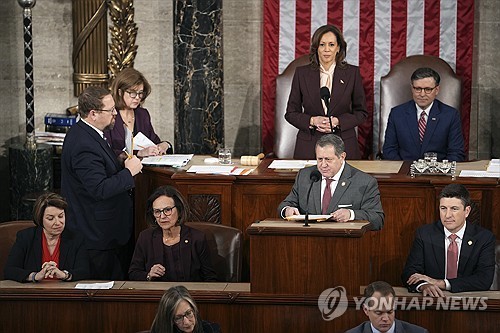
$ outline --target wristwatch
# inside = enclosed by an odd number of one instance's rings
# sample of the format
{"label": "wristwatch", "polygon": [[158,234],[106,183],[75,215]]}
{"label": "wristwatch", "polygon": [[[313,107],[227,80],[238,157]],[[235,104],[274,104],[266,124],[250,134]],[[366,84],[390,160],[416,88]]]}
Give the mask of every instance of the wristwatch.
{"label": "wristwatch", "polygon": [[146,278],[147,281],[151,281],[151,278],[149,274],[148,274]]}
{"label": "wristwatch", "polygon": [[62,280],[62,281],[66,281],[70,280],[72,276],[67,270],[63,270],[64,274],[65,272],[65,276]]}

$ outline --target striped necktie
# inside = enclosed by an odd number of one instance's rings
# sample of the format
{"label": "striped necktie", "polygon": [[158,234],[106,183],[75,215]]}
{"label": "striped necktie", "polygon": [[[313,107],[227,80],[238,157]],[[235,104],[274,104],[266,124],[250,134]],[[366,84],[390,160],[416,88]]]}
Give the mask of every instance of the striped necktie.
{"label": "striped necktie", "polygon": [[418,123],[418,128],[419,132],[420,142],[423,142],[423,140],[426,128],[426,120],[425,115],[426,117],[426,112],[424,111],[422,111]]}

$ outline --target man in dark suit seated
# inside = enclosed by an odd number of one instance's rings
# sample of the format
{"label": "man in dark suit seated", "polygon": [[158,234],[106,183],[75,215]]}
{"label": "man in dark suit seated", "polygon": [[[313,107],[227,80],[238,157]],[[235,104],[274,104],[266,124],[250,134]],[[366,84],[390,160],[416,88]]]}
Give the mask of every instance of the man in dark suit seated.
{"label": "man in dark suit seated", "polygon": [[367,286],[364,292],[365,299],[363,305],[363,311],[368,316],[369,320],[354,328],[345,332],[348,333],[370,333],[375,332],[386,333],[384,332],[401,333],[405,332],[412,333],[424,333],[429,331],[419,326],[411,324],[401,320],[395,319],[395,309],[394,298],[396,297],[394,289],[387,283],[383,281],[376,281]]}
{"label": "man in dark suit seated", "polygon": [[[332,215],[332,219],[338,222],[347,222],[353,220],[366,220],[370,222],[373,230],[379,230],[383,227],[384,217],[377,181],[371,176],[351,166],[345,162],[346,154],[344,150],[344,144],[341,138],[333,133],[321,137],[317,142],[315,150],[317,162],[317,166],[307,167],[299,171],[292,189],[290,193],[278,207],[278,214],[283,218],[288,216],[304,214],[308,208],[310,214]],[[312,182],[309,201],[307,197]]]}
{"label": "man in dark suit seated", "polygon": [[470,194],[462,184],[449,184],[441,192],[439,205],[440,221],[424,225],[417,229],[415,239],[409,254],[402,276],[403,283],[413,292],[422,292],[424,296],[444,296],[443,291],[459,292],[488,290],[492,284],[495,266],[495,237],[490,231],[466,221],[471,209]]}
{"label": "man in dark suit seated", "polygon": [[395,107],[391,110],[388,121],[383,148],[383,158],[389,160],[417,160],[423,158],[425,152],[433,152],[437,153],[438,160],[463,161],[465,157],[460,115],[458,111],[436,99],[439,92],[440,77],[438,73],[430,68],[418,68],[411,77],[413,100]]}

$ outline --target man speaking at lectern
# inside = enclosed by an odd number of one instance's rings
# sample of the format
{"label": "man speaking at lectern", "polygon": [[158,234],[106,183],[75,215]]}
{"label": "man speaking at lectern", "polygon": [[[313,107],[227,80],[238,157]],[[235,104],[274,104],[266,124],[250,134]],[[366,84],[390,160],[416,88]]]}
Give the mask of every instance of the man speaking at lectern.
{"label": "man speaking at lectern", "polygon": [[332,215],[332,219],[338,222],[347,222],[353,220],[366,220],[370,222],[373,230],[379,230],[383,227],[384,217],[377,181],[371,176],[351,166],[345,162],[346,154],[344,148],[344,143],[340,137],[334,134],[330,134],[322,137],[318,140],[315,147],[317,166],[307,167],[299,171],[292,189],[290,193],[278,207],[278,213],[283,219],[288,216],[305,214],[307,209],[309,214]]}

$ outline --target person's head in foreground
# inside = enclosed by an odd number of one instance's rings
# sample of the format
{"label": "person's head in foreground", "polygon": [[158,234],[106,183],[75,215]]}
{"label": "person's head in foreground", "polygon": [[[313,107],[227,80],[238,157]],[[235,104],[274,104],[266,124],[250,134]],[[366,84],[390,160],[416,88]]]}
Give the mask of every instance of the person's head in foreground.
{"label": "person's head in foreground", "polygon": [[184,286],[176,286],[168,289],[162,297],[160,301],[158,309],[151,328],[151,333],[162,333],[185,332],[203,333],[203,330],[197,306],[188,291]]}
{"label": "person's head in foreground", "polygon": [[471,205],[470,194],[464,185],[453,183],[444,187],[439,196],[439,203],[440,219],[443,225],[449,232],[454,233],[458,232],[464,225],[471,210]]}
{"label": "person's head in foreground", "polygon": [[394,301],[395,297],[395,292],[391,285],[383,281],[376,281],[367,286],[364,292],[365,300],[363,304],[363,311],[368,317],[372,326],[380,332],[387,332],[393,326],[395,319]]}
{"label": "person's head in foreground", "polygon": [[332,177],[337,174],[341,167],[346,157],[344,141],[337,135],[333,134],[328,134],[323,136],[317,141],[315,151],[316,153],[317,167],[323,177],[328,178]]}

